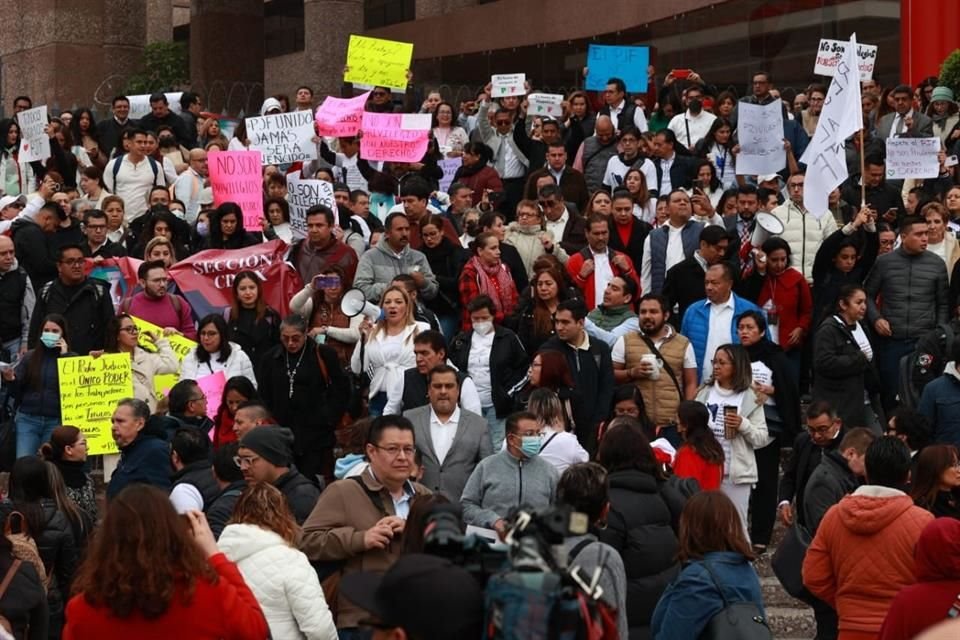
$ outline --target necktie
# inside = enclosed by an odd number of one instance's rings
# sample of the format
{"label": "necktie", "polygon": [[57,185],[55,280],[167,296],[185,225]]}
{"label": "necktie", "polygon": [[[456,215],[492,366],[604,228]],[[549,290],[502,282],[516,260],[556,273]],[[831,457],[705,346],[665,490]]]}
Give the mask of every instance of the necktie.
{"label": "necktie", "polygon": [[904,120],[904,116],[898,114],[896,117],[897,122],[896,127],[896,135],[901,135],[904,131],[904,127],[905,123]]}

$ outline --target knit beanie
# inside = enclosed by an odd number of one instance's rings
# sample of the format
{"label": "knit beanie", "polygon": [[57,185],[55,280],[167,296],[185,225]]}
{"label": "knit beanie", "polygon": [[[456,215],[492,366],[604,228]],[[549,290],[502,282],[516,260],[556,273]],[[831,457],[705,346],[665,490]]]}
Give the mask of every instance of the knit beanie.
{"label": "knit beanie", "polygon": [[249,431],[241,440],[239,446],[250,450],[277,467],[289,467],[292,462],[294,436],[289,429],[278,426],[260,426]]}

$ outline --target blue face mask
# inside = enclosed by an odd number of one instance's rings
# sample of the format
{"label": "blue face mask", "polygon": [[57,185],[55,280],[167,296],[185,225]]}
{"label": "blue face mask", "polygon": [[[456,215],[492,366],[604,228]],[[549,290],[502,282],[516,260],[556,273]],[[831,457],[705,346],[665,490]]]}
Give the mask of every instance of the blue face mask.
{"label": "blue face mask", "polygon": [[525,457],[531,458],[539,454],[542,444],[542,438],[539,436],[522,436],[521,439],[522,443],[521,446],[521,450]]}
{"label": "blue face mask", "polygon": [[41,343],[48,348],[54,348],[56,344],[61,338],[60,334],[52,332],[42,332],[40,339]]}

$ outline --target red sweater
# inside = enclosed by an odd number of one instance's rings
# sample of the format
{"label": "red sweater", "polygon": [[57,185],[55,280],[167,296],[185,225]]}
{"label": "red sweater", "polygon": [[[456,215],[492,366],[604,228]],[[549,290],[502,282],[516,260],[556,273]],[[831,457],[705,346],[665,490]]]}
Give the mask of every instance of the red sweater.
{"label": "red sweater", "polygon": [[228,560],[224,554],[218,553],[208,559],[220,578],[215,585],[203,580],[197,581],[193,598],[186,606],[179,596],[173,597],[167,611],[158,618],[147,620],[137,613],[122,619],[113,616],[108,608],[89,604],[82,593],[73,597],[66,607],[66,623],[63,636],[64,640],[101,640],[107,638],[128,638],[140,640],[211,640],[221,638],[235,640],[263,640],[268,635],[268,626],[256,598],[247,586],[235,564]]}
{"label": "red sweater", "polygon": [[[566,267],[568,273],[576,285],[582,291],[584,301],[588,311],[592,311],[602,300],[595,300],[594,272],[592,272],[584,279],[579,276],[585,261],[592,258],[592,253],[588,247],[569,257]],[[611,269],[615,277],[629,278],[635,282],[638,293],[641,289],[639,277],[630,258],[625,254],[608,247],[607,252],[610,263]],[[624,270],[613,264],[612,260],[617,254],[625,257],[629,270]]]}
{"label": "red sweater", "polygon": [[709,463],[690,446],[684,445],[678,449],[675,457],[673,469],[675,475],[679,477],[696,479],[703,491],[719,490],[722,481],[723,471],[723,464]]}
{"label": "red sweater", "polygon": [[757,303],[762,309],[770,299],[776,306],[776,311],[779,315],[778,343],[785,352],[791,349],[799,349],[803,341],[792,347],[788,346],[789,335],[797,327],[804,329],[804,339],[809,336],[812,319],[812,297],[810,288],[801,272],[793,268],[787,268],[781,275],[775,276],[769,272],[763,283]]}

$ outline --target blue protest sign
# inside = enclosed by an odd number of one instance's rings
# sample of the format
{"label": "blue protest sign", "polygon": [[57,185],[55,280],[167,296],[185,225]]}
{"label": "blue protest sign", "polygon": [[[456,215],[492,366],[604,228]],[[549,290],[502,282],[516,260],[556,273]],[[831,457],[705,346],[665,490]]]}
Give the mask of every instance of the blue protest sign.
{"label": "blue protest sign", "polygon": [[604,90],[607,82],[612,76],[622,79],[626,86],[627,91],[631,93],[641,93],[647,91],[648,83],[649,48],[645,46],[615,46],[590,44],[588,48],[587,62],[588,72],[586,83],[586,90]]}

